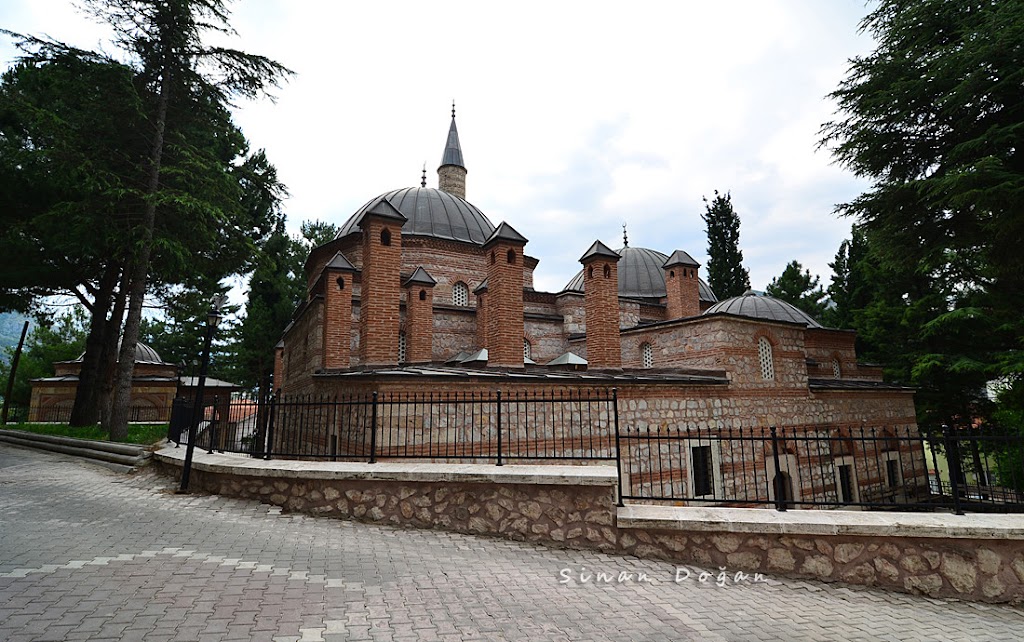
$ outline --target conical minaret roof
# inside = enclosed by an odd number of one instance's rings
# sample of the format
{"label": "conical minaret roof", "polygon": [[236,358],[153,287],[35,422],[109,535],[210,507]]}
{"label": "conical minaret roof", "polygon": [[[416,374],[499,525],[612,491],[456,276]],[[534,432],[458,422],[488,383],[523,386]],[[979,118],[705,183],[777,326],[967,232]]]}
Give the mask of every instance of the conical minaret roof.
{"label": "conical minaret roof", "polygon": [[443,155],[441,166],[452,165],[465,168],[462,152],[455,120],[455,109],[453,102],[452,113],[452,118],[446,144]]}

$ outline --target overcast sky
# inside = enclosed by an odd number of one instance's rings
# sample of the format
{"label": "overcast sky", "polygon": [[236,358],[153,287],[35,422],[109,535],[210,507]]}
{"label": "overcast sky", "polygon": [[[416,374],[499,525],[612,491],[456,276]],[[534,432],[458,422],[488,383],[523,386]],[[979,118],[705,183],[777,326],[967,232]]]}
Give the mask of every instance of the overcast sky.
{"label": "overcast sky", "polygon": [[[467,173],[467,197],[496,224],[505,220],[530,240],[525,251],[541,260],[534,277],[537,290],[559,291],[580,268],[578,259],[596,238],[614,248],[622,247],[622,224],[628,224],[629,244],[669,253],[682,248],[707,265],[702,197],[729,190],[742,223],[740,242],[753,287],[761,289],[794,258],[829,282],[830,262],[851,224],[833,214],[834,205],[852,199],[868,185],[832,164],[829,152],[815,148],[819,129],[835,108],[825,97],[845,76],[849,57],[870,52],[873,43],[856,29],[869,8],[863,0],[781,0],[634,2],[347,2],[304,0],[246,0],[232,5],[237,48],[272,57],[298,73],[276,93],[278,100],[240,104],[236,119],[255,148],[263,147],[292,194],[284,205],[292,229],[308,218],[342,224],[360,205],[381,192],[419,184],[422,163],[426,162],[429,186],[435,187],[454,98]],[[94,49],[102,44],[104,31],[64,0],[5,0],[0,7],[0,26]],[[17,54],[4,40],[0,56],[6,67]]]}

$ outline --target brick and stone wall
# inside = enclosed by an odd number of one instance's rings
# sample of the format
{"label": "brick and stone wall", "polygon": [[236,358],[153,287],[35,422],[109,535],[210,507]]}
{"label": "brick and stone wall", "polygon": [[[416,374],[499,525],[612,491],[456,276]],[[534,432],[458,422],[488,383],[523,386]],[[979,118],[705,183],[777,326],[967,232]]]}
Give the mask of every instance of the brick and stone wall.
{"label": "brick and stone wall", "polygon": [[[1024,602],[1024,530],[1013,516],[823,511],[776,511],[756,509],[706,509],[642,506],[615,507],[615,469],[610,467],[491,466],[381,463],[374,465],[263,461],[197,452],[192,472],[193,489],[257,500],[298,512],[400,526],[439,529],[666,560],[703,567],[713,574],[741,572],[836,581],[938,597],[951,597],[986,602]],[[169,447],[156,455],[167,473],[177,476],[184,454]]]}

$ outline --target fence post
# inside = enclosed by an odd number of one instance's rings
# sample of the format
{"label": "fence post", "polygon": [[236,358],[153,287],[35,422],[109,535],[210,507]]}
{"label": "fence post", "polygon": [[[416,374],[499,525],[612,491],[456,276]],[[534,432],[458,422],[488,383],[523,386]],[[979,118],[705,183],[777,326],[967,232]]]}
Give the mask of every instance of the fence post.
{"label": "fence post", "polygon": [[371,433],[370,438],[370,457],[368,463],[372,464],[376,463],[376,430],[378,414],[378,392],[374,391],[372,394],[372,401],[371,422],[370,429]]}
{"label": "fence post", "polygon": [[[215,446],[217,439],[217,409],[218,397],[216,394],[213,399],[213,405],[211,409],[211,414],[208,432],[209,443],[208,454],[214,454]],[[205,414],[205,409],[203,409],[203,414]]]}
{"label": "fence post", "polygon": [[615,438],[615,453],[618,483],[618,499],[617,506],[624,507],[623,496],[623,481],[621,461],[621,453],[619,427],[617,403],[617,388],[612,388],[612,398]]}
{"label": "fence post", "polygon": [[269,398],[269,411],[264,458],[266,460],[270,460],[272,456],[272,448],[274,433],[275,414],[277,395],[272,393]]}
{"label": "fence post", "polygon": [[496,404],[497,410],[497,459],[496,466],[503,466],[502,455],[502,421],[501,402],[502,398],[501,391],[498,389],[496,398],[497,400]]}
{"label": "fence post", "polygon": [[960,500],[959,480],[962,472],[959,447],[957,440],[955,426],[942,425],[947,460],[949,471],[954,511],[956,515],[964,515]]}
{"label": "fence post", "polygon": [[783,483],[785,483],[782,477],[780,463],[777,431],[775,426],[771,426],[770,431],[773,453],[773,458],[775,473],[773,480],[775,495],[775,503],[777,511],[786,511]]}

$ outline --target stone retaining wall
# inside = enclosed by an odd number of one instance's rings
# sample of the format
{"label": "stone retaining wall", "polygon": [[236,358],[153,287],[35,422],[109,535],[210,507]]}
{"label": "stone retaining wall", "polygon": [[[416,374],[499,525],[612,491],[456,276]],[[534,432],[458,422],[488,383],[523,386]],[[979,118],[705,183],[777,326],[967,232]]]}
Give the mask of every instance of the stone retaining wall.
{"label": "stone retaining wall", "polygon": [[[571,548],[592,549],[701,566],[715,573],[724,568],[730,575],[738,571],[843,582],[938,597],[956,597],[977,602],[1024,602],[1024,516],[875,513],[852,511],[775,511],[763,509],[686,508],[632,506],[616,509],[614,467],[508,466],[504,467],[436,464],[325,464],[268,461],[197,453],[191,477],[193,488],[228,496],[254,499],[298,512],[371,522],[485,535]],[[157,452],[158,465],[167,473],[178,476],[184,449]]]}

